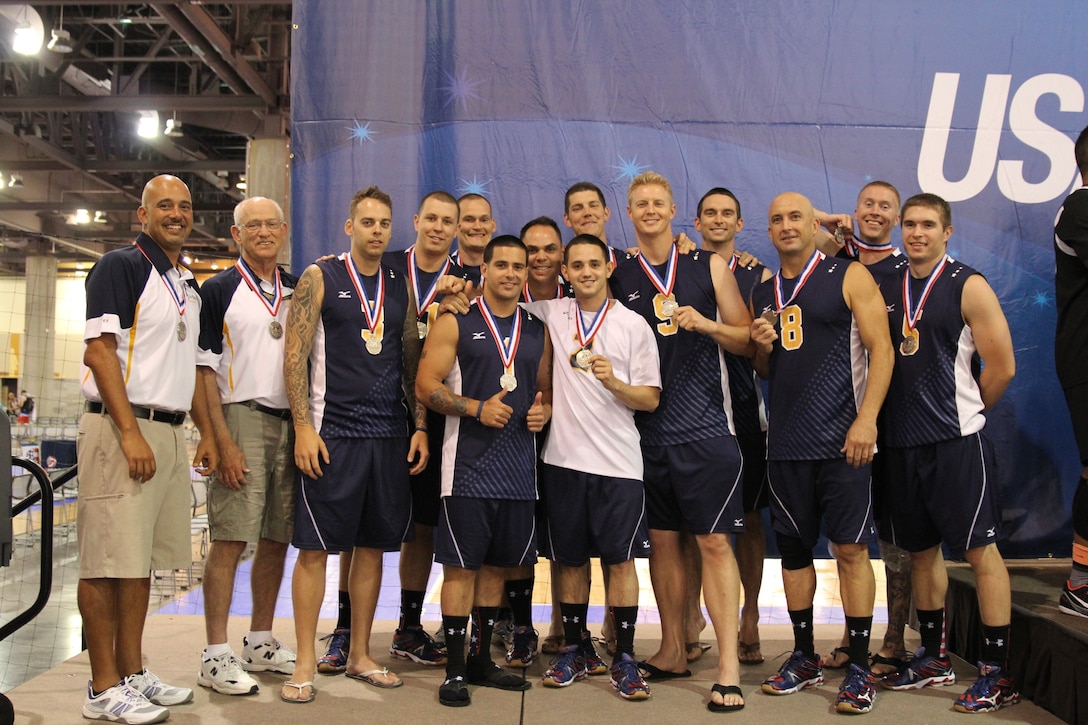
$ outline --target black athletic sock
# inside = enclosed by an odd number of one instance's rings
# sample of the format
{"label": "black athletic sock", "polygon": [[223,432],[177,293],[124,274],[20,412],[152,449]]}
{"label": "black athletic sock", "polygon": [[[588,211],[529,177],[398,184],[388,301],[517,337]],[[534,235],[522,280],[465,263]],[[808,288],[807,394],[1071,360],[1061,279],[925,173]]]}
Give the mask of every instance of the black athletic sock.
{"label": "black athletic sock", "polygon": [[995,664],[1005,669],[1007,665],[1008,647],[1011,625],[993,627],[983,624],[982,629],[983,642],[982,655],[982,662],[989,664]]}
{"label": "black athletic sock", "polygon": [[798,610],[787,610],[793,627],[794,643],[794,650],[811,657],[815,657],[813,626],[814,615],[812,606],[806,609]]}
{"label": "black athletic sock", "polygon": [[612,618],[616,642],[616,654],[613,660],[614,665],[622,659],[622,654],[634,655],[633,645],[638,608],[637,606],[627,606],[623,607],[609,607],[609,613]]}
{"label": "black athletic sock", "polygon": [[338,590],[338,611],[336,629],[350,629],[351,625],[351,604],[349,592],[342,590]]}
{"label": "black athletic sock", "polygon": [[850,662],[865,670],[869,670],[869,652],[870,636],[873,617],[856,617],[846,616],[845,621],[849,637]]}
{"label": "black athletic sock", "polygon": [[525,626],[531,628],[533,624],[531,611],[533,590],[535,581],[535,577],[525,579],[515,580],[509,580],[505,582],[507,596],[513,615],[514,625],[518,627]]}
{"label": "black athletic sock", "polygon": [[469,649],[469,660],[483,657],[490,660],[490,652],[489,647],[494,628],[495,619],[498,609],[497,607],[473,607],[473,617],[474,622],[473,637]]}
{"label": "black athletic sock", "polygon": [[421,626],[421,612],[425,595],[425,591],[418,591],[402,590],[401,595],[401,603],[399,629],[413,628]]}
{"label": "black athletic sock", "polygon": [[560,602],[559,605],[563,624],[564,638],[567,646],[581,643],[583,631],[588,609],[588,603],[572,603]]}
{"label": "black athletic sock", "polygon": [[921,645],[925,650],[925,656],[945,657],[944,638],[944,618],[945,610],[941,608],[936,610],[916,610],[919,622],[919,628],[921,640]]}
{"label": "black athletic sock", "polygon": [[469,616],[449,616],[443,615],[442,620],[448,656],[446,667],[447,679],[459,676],[465,677],[466,673],[465,644]]}

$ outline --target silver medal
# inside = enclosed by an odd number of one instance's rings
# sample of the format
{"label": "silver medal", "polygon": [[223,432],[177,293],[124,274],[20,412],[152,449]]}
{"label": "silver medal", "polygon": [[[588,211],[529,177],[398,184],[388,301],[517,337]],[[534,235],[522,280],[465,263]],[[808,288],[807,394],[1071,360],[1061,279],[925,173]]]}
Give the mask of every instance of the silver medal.
{"label": "silver medal", "polygon": [[382,344],[381,340],[375,337],[366,340],[365,347],[368,353],[372,355],[378,355],[382,350]]}
{"label": "silver medal", "polygon": [[419,339],[424,339],[428,332],[428,323],[425,321],[419,320],[421,321],[417,321],[417,329]]}
{"label": "silver medal", "polygon": [[278,321],[274,320],[269,324],[269,333],[273,339],[280,339],[283,335],[283,327]]}
{"label": "silver medal", "polygon": [[580,368],[584,370],[589,370],[589,362],[593,355],[592,351],[586,348],[582,348],[575,354],[575,364]]}
{"label": "silver medal", "polygon": [[917,336],[910,336],[904,338],[900,346],[900,351],[903,356],[913,356],[918,350],[919,345]]}
{"label": "silver medal", "polygon": [[184,341],[187,336],[187,327],[184,320],[179,321],[176,329],[176,333],[178,341]]}
{"label": "silver medal", "polygon": [[667,317],[671,318],[676,312],[679,306],[677,302],[674,298],[670,297],[664,300],[661,305],[662,313]]}
{"label": "silver medal", "polygon": [[508,392],[512,392],[517,389],[518,382],[516,376],[511,373],[504,373],[499,380],[500,387]]}
{"label": "silver medal", "polygon": [[771,310],[768,310],[762,313],[761,318],[765,321],[769,323],[772,327],[776,324],[777,316],[775,312]]}

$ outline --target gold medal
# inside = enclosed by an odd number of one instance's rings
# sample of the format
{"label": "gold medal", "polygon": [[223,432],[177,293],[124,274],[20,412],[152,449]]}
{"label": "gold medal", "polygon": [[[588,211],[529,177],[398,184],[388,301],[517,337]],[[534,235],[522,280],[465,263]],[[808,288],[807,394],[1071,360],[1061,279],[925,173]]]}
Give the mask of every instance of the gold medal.
{"label": "gold medal", "polygon": [[283,327],[278,321],[274,320],[269,324],[269,332],[272,338],[277,340],[281,338],[283,334]]}

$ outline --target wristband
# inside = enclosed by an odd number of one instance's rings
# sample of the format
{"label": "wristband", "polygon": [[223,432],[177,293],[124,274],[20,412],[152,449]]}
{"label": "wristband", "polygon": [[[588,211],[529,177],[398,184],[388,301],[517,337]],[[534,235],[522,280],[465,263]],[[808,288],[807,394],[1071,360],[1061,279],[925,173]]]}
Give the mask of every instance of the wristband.
{"label": "wristband", "polygon": [[485,403],[481,400],[479,403],[477,411],[475,417],[478,421],[481,419],[482,411]]}
{"label": "wristband", "polygon": [[425,433],[429,431],[426,427],[422,427],[416,426],[415,429],[416,432],[423,432]]}

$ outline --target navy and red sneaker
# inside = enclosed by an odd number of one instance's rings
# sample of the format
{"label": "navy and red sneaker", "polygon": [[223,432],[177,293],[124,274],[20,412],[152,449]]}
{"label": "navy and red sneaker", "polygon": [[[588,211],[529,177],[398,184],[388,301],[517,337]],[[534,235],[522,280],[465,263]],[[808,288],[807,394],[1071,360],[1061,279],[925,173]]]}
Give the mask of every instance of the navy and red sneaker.
{"label": "navy and red sneaker", "polygon": [[881,683],[885,688],[893,690],[906,690],[921,689],[928,686],[941,686],[954,684],[956,680],[950,659],[946,657],[925,656],[925,648],[920,648],[908,665],[897,671],[884,676]]}
{"label": "navy and red sneaker", "polygon": [[953,704],[956,711],[968,713],[991,712],[1019,702],[1021,696],[1015,688],[1011,676],[998,665],[979,662],[979,679]]}
{"label": "navy and red sneaker", "polygon": [[875,681],[871,672],[858,666],[857,664],[851,663],[848,668],[847,673],[839,689],[836,708],[838,712],[850,714],[863,714],[869,712],[873,706],[876,692]]}
{"label": "navy and red sneaker", "polygon": [[806,655],[799,651],[794,651],[776,674],[762,683],[763,692],[774,695],[783,695],[792,694],[808,687],[819,686],[824,682],[819,657],[815,655]]}

